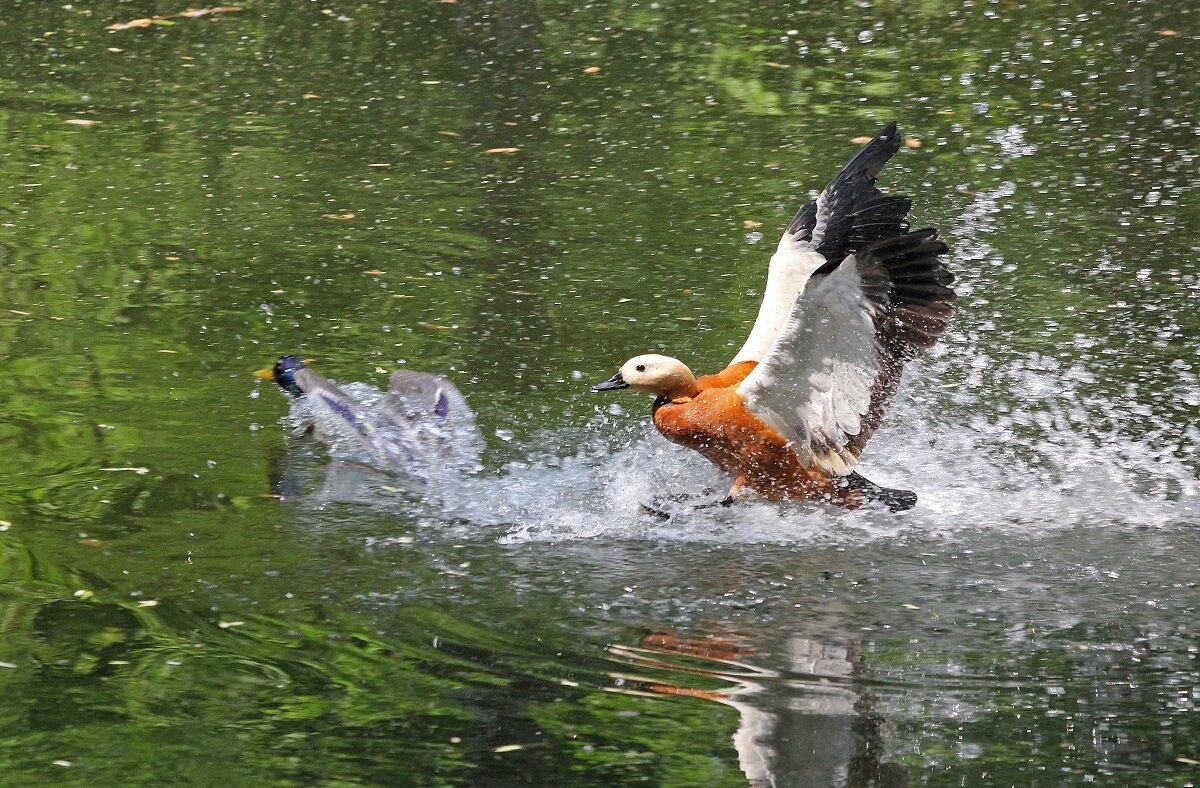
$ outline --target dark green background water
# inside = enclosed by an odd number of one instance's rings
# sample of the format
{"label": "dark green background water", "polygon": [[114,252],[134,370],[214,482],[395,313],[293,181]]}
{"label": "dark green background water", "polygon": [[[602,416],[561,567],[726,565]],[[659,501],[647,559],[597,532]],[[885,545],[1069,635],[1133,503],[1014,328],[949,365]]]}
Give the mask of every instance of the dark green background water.
{"label": "dark green background water", "polygon": [[[113,32],[107,25],[185,9],[166,2],[6,2],[0,23],[0,781],[6,785],[300,784],[503,785],[1193,785],[1200,781],[1199,547],[1200,325],[1196,13],[1191,2],[616,3],[504,2],[250,2],[243,11]],[[914,197],[913,225],[941,227],[960,278],[960,315],[943,346],[917,366],[861,466],[873,480],[918,490],[920,507],[903,515],[754,504],[657,523],[637,503],[721,480],[651,433],[647,401],[586,391],[634,352],[669,351],[703,372],[721,367],[745,338],[775,239],[797,206],[854,152],[852,141],[895,117],[910,139],[881,182]],[[450,373],[476,409],[489,446],[484,473],[426,496],[404,496],[286,431],[284,398],[249,374],[284,352],[306,353],[331,378],[381,385],[398,365]]]}

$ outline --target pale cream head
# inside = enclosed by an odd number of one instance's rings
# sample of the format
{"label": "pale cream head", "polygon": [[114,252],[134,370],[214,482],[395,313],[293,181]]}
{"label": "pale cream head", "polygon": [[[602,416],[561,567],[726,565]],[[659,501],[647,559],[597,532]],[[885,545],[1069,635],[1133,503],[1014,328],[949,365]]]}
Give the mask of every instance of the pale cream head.
{"label": "pale cream head", "polygon": [[692,371],[680,361],[674,358],[657,354],[645,354],[629,359],[610,380],[593,387],[593,391],[626,388],[672,398],[696,395],[696,382]]}

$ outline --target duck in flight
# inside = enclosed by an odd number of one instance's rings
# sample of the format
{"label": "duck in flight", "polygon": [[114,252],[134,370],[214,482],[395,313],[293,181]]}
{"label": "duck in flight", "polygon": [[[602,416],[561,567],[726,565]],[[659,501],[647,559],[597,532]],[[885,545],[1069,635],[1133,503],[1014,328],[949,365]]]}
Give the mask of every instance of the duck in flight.
{"label": "duck in flight", "polygon": [[913,507],[917,497],[910,491],[882,489],[853,470],[865,445],[879,425],[895,393],[905,364],[933,346],[946,330],[956,296],[951,288],[954,278],[939,257],[948,251],[933,229],[908,231],[909,197],[883,194],[874,183],[901,143],[894,121],[862,147],[817,198],[802,207],[787,227],[770,262],[764,298],[748,340],[722,372],[698,377],[679,359],[656,354],[634,356],[593,392],[627,388],[654,395],[653,422],[666,439],[698,451],[734,480],[727,501],[755,493],[772,501],[786,498],[826,501],[852,509],[876,500],[896,511]]}

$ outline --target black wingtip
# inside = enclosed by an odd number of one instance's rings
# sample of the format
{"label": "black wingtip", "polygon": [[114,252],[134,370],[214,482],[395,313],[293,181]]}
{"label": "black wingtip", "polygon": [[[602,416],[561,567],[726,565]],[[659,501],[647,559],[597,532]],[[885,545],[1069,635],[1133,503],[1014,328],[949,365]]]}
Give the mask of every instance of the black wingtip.
{"label": "black wingtip", "polygon": [[904,233],[908,228],[906,218],[912,201],[904,196],[885,195],[875,187],[875,182],[885,166],[901,147],[901,140],[896,121],[892,121],[858,150],[823,191],[818,199],[801,207],[786,230],[799,240],[812,240],[818,252],[829,260],[840,259],[879,239]]}

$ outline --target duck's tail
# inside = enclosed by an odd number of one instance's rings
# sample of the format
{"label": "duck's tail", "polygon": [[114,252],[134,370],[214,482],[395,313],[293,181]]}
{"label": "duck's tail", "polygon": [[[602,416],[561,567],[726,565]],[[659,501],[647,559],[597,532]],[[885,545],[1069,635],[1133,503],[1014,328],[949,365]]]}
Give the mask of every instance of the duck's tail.
{"label": "duck's tail", "polygon": [[861,493],[868,502],[876,502],[884,504],[890,511],[895,512],[905,511],[914,507],[917,501],[917,496],[913,491],[886,488],[872,482],[857,472],[852,472],[846,476],[842,478],[847,488]]}

